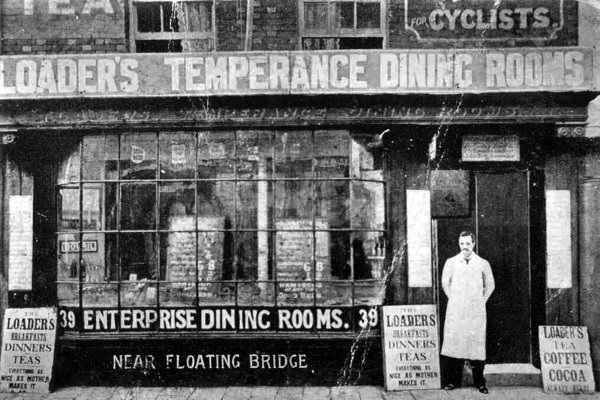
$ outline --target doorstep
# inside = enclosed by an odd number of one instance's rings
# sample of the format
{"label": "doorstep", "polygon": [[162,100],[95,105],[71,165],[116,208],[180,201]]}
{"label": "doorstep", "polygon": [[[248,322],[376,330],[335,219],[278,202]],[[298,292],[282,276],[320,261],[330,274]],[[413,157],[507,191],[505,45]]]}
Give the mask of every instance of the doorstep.
{"label": "doorstep", "polygon": [[532,386],[541,387],[542,383],[541,370],[530,364],[523,363],[519,364],[514,363],[512,364],[489,364],[485,366],[484,375],[487,382],[488,386]]}

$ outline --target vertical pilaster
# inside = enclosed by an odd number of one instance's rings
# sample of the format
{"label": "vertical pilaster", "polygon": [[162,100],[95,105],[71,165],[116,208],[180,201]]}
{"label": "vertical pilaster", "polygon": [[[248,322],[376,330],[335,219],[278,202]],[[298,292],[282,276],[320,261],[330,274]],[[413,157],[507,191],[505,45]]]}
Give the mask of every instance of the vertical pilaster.
{"label": "vertical pilaster", "polygon": [[579,181],[580,199],[579,215],[580,237],[579,245],[580,251],[579,261],[580,297],[580,324],[588,327],[594,372],[597,389],[600,381],[600,315],[598,311],[600,307],[600,181],[600,149],[596,148],[589,151],[582,159]]}

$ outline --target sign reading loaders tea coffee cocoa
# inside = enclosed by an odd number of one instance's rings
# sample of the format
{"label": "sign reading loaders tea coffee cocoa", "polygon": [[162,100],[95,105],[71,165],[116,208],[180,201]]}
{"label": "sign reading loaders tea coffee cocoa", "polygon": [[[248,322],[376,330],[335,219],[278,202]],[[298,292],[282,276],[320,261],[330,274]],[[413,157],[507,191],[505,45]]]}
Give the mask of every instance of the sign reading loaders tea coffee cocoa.
{"label": "sign reading loaders tea coffee cocoa", "polygon": [[572,393],[594,393],[595,386],[587,327],[577,326],[539,326],[539,333],[540,353],[543,384],[545,392]]}

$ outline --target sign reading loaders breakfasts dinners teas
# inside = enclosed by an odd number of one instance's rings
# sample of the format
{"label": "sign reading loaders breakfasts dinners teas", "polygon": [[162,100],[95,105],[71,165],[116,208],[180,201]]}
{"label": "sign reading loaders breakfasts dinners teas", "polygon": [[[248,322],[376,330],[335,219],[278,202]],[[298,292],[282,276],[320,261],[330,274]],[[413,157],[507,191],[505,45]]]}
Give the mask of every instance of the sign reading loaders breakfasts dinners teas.
{"label": "sign reading loaders breakfasts dinners teas", "polygon": [[39,393],[48,393],[52,376],[52,372],[56,339],[57,315],[55,308],[10,308],[5,311],[2,338],[2,348],[0,362],[0,391],[24,393],[30,392]]}
{"label": "sign reading loaders breakfasts dinners teas", "polygon": [[441,380],[439,357],[438,319],[435,305],[396,305],[396,306],[382,306],[382,339],[383,343],[385,384],[386,390],[404,390],[437,389],[441,387]]}
{"label": "sign reading loaders breakfasts dinners teas", "polygon": [[592,365],[592,361],[587,327],[581,326],[539,326],[539,333],[540,353],[543,385],[545,392],[570,393],[595,393],[595,386]]}

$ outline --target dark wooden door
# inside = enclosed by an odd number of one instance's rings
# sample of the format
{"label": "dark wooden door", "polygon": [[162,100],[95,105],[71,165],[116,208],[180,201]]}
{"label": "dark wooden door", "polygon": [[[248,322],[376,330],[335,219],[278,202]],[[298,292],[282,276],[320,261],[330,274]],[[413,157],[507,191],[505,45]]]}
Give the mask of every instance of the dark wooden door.
{"label": "dark wooden door", "polygon": [[528,177],[527,172],[512,172],[510,173],[476,173],[475,178],[476,202],[476,217],[479,253],[490,262],[496,283],[496,288],[487,305],[488,320],[487,339],[488,363],[531,363],[530,355],[531,339],[530,325],[531,317],[530,268],[529,208]]}
{"label": "dark wooden door", "polygon": [[[438,218],[437,223],[437,246],[440,280],[445,260],[459,253],[458,236],[462,230],[474,230],[477,235],[477,244],[475,250],[478,254],[489,261],[495,278],[496,288],[487,305],[487,362],[492,363],[531,363],[531,283],[530,252],[529,178],[527,171],[494,173],[488,172],[474,172],[471,184],[470,215],[460,218]],[[440,318],[444,322],[447,299],[440,289]]]}

